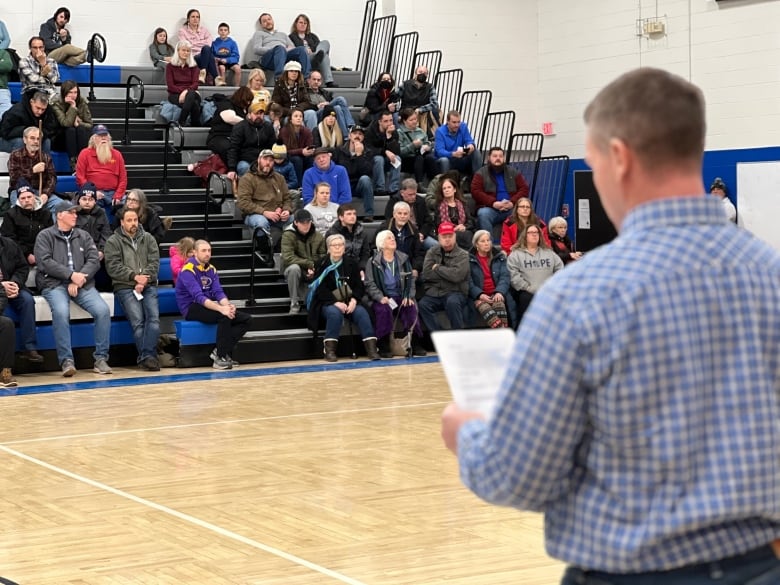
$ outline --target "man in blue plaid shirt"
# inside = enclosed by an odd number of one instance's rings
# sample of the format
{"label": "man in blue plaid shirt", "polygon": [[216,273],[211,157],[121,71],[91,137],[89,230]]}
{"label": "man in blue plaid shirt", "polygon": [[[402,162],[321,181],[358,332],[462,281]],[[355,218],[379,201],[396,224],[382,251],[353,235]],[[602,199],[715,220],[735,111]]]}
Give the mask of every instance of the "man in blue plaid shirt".
{"label": "man in blue plaid shirt", "polygon": [[701,173],[705,131],[704,101],[700,90],[683,79],[658,69],[644,68],[623,75],[600,92],[586,110],[586,157],[605,210],[620,237],[557,274],[540,289],[522,323],[491,419],[448,405],[442,416],[442,433],[446,446],[458,454],[462,482],[486,502],[544,512],[546,548],[551,555],[568,563],[563,585],[692,585],[707,584],[774,585],[780,583],[780,466],[780,254],[726,219],[720,201],[705,196]]}

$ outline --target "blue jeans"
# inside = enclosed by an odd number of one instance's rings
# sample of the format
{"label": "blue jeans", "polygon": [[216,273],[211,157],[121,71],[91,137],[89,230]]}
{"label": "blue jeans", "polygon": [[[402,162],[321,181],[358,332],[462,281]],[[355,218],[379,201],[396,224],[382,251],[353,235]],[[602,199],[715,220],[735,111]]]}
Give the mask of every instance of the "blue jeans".
{"label": "blue jeans", "polygon": [[353,197],[362,198],[365,216],[373,216],[374,212],[374,197],[373,184],[371,180],[368,176],[363,175],[359,179],[353,194]]}
{"label": "blue jeans", "polygon": [[482,167],[482,155],[478,150],[474,150],[471,154],[460,158],[452,158],[442,157],[437,159],[438,172],[443,173],[453,169],[457,170],[463,175],[472,176]]}
{"label": "blue jeans", "polygon": [[[57,204],[63,201],[61,198],[54,194],[50,194],[44,207],[51,212],[54,223],[56,224],[56,214],[54,210]],[[17,190],[13,190],[10,194],[10,203],[12,207],[16,206],[18,199],[18,195]],[[34,192],[37,197],[38,193],[37,189],[33,189],[33,194]]]}
{"label": "blue jeans", "polygon": [[70,330],[70,309],[69,304],[72,300],[90,314],[94,320],[95,351],[93,355],[95,360],[108,358],[111,322],[109,308],[106,303],[95,288],[79,289],[77,296],[73,299],[69,296],[66,286],[61,285],[56,287],[44,289],[42,294],[50,306],[52,314],[52,322],[58,360],[61,365],[65,359],[73,360]]}
{"label": "blue jeans", "polygon": [[504,222],[508,218],[512,210],[500,212],[491,207],[483,207],[478,209],[477,214],[477,218],[479,229],[486,230],[492,234],[493,227]]}
{"label": "blue jeans", "polygon": [[[0,137],[0,152],[5,152],[10,153],[23,147],[24,145],[23,138],[19,137],[8,140]],[[51,153],[51,141],[49,138],[45,138],[41,146],[41,150],[45,153]]]}
{"label": "blue jeans", "polygon": [[32,294],[26,289],[20,289],[19,294],[16,298],[8,299],[8,303],[17,314],[19,318],[20,329],[23,347],[27,350],[33,350],[37,349],[35,310],[35,303]]}
{"label": "blue jeans", "polygon": [[375,337],[374,330],[368,313],[362,305],[358,304],[353,312],[349,314],[342,313],[334,304],[323,306],[321,311],[326,323],[326,328],[325,339],[333,339],[338,340],[344,317],[356,324],[361,334],[361,339]]}
{"label": "blue jeans", "polygon": [[0,89],[0,118],[12,106],[10,90],[6,89]]}
{"label": "blue jeans", "polygon": [[302,67],[302,74],[304,79],[309,77],[311,69],[309,56],[304,47],[297,47],[288,51],[285,47],[278,45],[263,55],[260,60],[261,67],[264,69],[272,69],[276,77],[280,76],[284,71],[284,65],[290,61],[298,61]]}
{"label": "blue jeans", "polygon": [[746,585],[775,585],[780,583],[780,560],[772,552],[771,547],[767,546],[760,549],[731,558],[668,571],[618,575],[594,571],[585,571],[569,566],[564,575],[560,585]]}
{"label": "blue jeans", "polygon": [[[351,114],[348,103],[343,96],[337,96],[329,103],[334,109],[336,114],[337,122],[345,138],[348,136],[349,128],[355,124],[354,119]],[[304,122],[307,127],[313,130],[322,119],[322,109],[316,110],[306,110],[304,113]]]}
{"label": "blue jeans", "polygon": [[156,348],[160,333],[158,295],[157,286],[148,286],[143,292],[143,299],[137,300],[132,289],[124,289],[118,290],[114,293],[118,298],[130,324],[133,331],[134,339],[138,354],[137,362],[139,363],[147,358],[156,358],[157,354]]}
{"label": "blue jeans", "polygon": [[[373,177],[374,185],[377,191],[381,191],[395,193],[400,189],[400,168],[393,167],[389,160],[383,155],[378,155],[373,157]],[[390,182],[386,184],[386,172]]]}
{"label": "blue jeans", "polygon": [[432,332],[443,329],[436,318],[436,312],[444,310],[450,323],[451,329],[456,330],[463,329],[467,307],[467,300],[465,294],[453,292],[439,297],[425,295],[418,303],[420,316],[427,329]]}
{"label": "blue jeans", "polygon": [[323,78],[323,82],[326,83],[333,82],[333,74],[331,70],[331,63],[329,54],[330,48],[330,43],[326,40],[321,40],[315,50],[311,57],[312,58],[319,55],[320,62],[317,68],[317,70],[321,72]]}
{"label": "blue jeans", "polygon": [[214,57],[210,46],[204,46],[199,54],[193,56],[198,68],[206,70],[208,74],[215,78],[218,76],[218,71]]}
{"label": "blue jeans", "polygon": [[244,219],[244,224],[255,230],[260,227],[265,232],[270,234],[270,228],[273,226],[277,227],[281,230],[289,226],[293,219],[292,215],[285,221],[272,222],[263,215],[261,214],[249,214]]}
{"label": "blue jeans", "polygon": [[236,173],[239,178],[244,175],[248,172],[251,167],[251,163],[244,161],[238,161],[236,168]]}

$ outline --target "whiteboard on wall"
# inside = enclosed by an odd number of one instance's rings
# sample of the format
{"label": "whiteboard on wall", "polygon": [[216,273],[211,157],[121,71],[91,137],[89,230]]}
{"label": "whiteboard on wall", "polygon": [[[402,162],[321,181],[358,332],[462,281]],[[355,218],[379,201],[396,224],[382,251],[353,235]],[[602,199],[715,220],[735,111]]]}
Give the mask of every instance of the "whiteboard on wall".
{"label": "whiteboard on wall", "polygon": [[737,163],[738,220],[739,224],[770,244],[776,249],[780,251],[780,231],[777,226],[780,219],[780,161],[766,162]]}

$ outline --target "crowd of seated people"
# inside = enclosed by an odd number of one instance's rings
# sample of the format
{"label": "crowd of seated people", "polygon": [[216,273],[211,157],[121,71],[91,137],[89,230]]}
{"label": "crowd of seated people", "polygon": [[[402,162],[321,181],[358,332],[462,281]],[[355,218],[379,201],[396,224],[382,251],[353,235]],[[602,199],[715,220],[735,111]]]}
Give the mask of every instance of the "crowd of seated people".
{"label": "crowd of seated people", "polygon": [[[219,38],[213,39],[200,22],[200,11],[191,9],[174,47],[163,28],[155,30],[149,52],[154,66],[165,70],[170,102],[182,107],[181,121],[200,122],[198,87],[204,83],[224,85],[230,72],[237,88],[229,98],[216,100],[217,110],[211,124],[207,145],[239,176],[252,169],[252,178],[282,174],[288,192],[304,184],[304,173],[312,167],[311,194],[305,214],[296,215],[293,205],[272,221],[301,239],[310,231],[327,237],[327,253],[307,267],[306,281],[335,285],[316,294],[312,323],[327,328],[326,359],[336,359],[332,333],[344,318],[355,320],[371,358],[390,356],[389,338],[395,328],[419,334],[421,321],[430,331],[443,327],[436,313],[445,311],[451,328],[463,327],[477,314],[491,327],[515,326],[539,284],[560,265],[579,257],[567,237],[565,220],[555,218],[553,245],[543,221],[534,215],[523,176],[504,164],[502,149],[493,149],[485,167],[468,128],[456,110],[441,120],[435,87],[429,82],[424,65],[396,88],[392,75],[384,71],[367,93],[361,124],[355,124],[346,101],[321,87],[335,87],[328,58],[329,44],[312,33],[307,15],[299,14],[284,41],[267,13],[262,16],[254,55],[277,75],[272,95],[265,87],[263,67],[251,70],[246,86],[240,85],[239,54],[226,22],[218,26]],[[73,211],[77,228],[90,235],[100,265],[109,236],[123,230],[126,212],[157,244],[163,240],[167,226],[141,190],[126,190],[127,181],[120,153],[113,148],[105,126],[93,126],[88,105],[74,82],[65,82],[57,91],[57,62],[32,39],[28,66],[38,77],[28,76],[29,87],[46,92],[37,98],[32,92],[0,126],[0,146],[23,147],[23,136],[4,131],[40,122],[44,141],[66,146],[81,189],[76,204],[53,200],[49,212],[33,220],[36,203],[28,204],[34,185],[24,188],[16,214],[44,232],[48,221],[65,228]],[[350,199],[364,195],[368,183],[371,191],[363,196],[365,208],[376,193],[389,195],[385,221],[376,237],[369,237]],[[190,237],[170,249],[178,269],[198,256]],[[338,167],[345,172],[348,196],[324,176]],[[213,362],[222,368],[236,364],[223,343]],[[28,270],[36,264],[34,244],[19,255]],[[501,251],[489,230],[475,230],[486,225],[502,225]],[[529,275],[522,272],[527,263],[553,268]],[[427,184],[434,194],[430,204],[417,191]],[[301,286],[290,312],[300,310]],[[475,201],[464,197],[463,185],[468,185]],[[416,336],[411,350],[423,355]],[[247,196],[257,198],[262,189],[256,186]],[[0,108],[2,101],[2,62],[0,58]],[[216,313],[227,306],[214,299]],[[98,284],[100,267],[89,278]],[[401,183],[400,171],[414,175]]]}

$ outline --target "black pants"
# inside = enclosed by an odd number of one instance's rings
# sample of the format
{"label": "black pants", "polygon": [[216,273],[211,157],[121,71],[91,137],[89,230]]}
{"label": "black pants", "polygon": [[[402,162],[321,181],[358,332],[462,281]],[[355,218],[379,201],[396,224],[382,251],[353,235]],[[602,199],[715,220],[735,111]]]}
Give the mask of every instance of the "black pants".
{"label": "black pants", "polygon": [[15,344],[15,329],[14,323],[10,318],[0,315],[0,339],[2,339],[2,343],[0,343],[0,368],[12,368],[14,364]]}
{"label": "black pants", "polygon": [[527,291],[519,291],[514,289],[510,289],[510,293],[514,297],[517,307],[515,329],[519,325],[525,312],[529,306],[533,298],[533,294]]}
{"label": "black pants", "polygon": [[184,126],[189,118],[190,126],[197,127],[201,125],[200,121],[201,117],[201,96],[195,91],[188,91],[186,95],[183,103],[179,103],[179,94],[169,94],[169,102],[180,107],[181,111],[179,122],[180,126]]}
{"label": "black pants", "polygon": [[211,151],[219,156],[227,166],[228,154],[231,144],[228,136],[215,136],[215,137],[208,139],[206,145]]}
{"label": "black pants", "polygon": [[413,173],[415,179],[418,183],[422,183],[426,179],[431,180],[437,173],[435,157],[430,153],[426,153],[425,155],[417,154],[411,157],[402,157],[401,172]]}
{"label": "black pants", "polygon": [[217,353],[219,357],[232,356],[235,347],[238,342],[248,330],[251,319],[251,315],[240,311],[236,311],[235,319],[229,319],[217,311],[210,310],[199,304],[193,304],[189,309],[185,318],[187,320],[200,322],[217,325],[217,337],[216,341]]}
{"label": "black pants", "polygon": [[83,149],[87,147],[91,134],[91,130],[83,126],[65,128],[65,136],[66,148],[69,158],[76,158]]}

